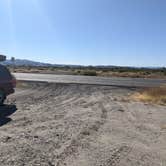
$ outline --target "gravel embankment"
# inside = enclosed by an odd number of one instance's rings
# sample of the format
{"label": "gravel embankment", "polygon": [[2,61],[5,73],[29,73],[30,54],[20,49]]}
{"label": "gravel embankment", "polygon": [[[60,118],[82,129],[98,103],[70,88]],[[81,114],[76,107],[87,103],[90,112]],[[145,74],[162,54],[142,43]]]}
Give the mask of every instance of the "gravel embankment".
{"label": "gravel embankment", "polygon": [[[74,85],[39,83],[30,83],[22,85],[17,89],[15,94],[10,97],[7,102],[14,105],[6,105],[0,109],[0,165],[5,166],[17,166],[30,165],[35,166],[39,165],[44,166],[132,166],[166,166],[166,107],[154,105],[145,104],[128,100],[128,96],[135,90],[133,89],[100,86],[82,85]],[[15,109],[14,103],[18,110],[14,113]]]}

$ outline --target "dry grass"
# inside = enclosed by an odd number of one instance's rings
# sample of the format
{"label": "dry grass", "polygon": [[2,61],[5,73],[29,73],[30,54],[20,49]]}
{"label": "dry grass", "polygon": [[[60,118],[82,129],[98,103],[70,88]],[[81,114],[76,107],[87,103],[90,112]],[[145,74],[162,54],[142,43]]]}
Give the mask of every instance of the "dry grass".
{"label": "dry grass", "polygon": [[164,124],[159,127],[163,130],[165,130],[166,128],[166,124]]}
{"label": "dry grass", "polygon": [[16,88],[26,88],[30,86],[25,82],[23,81],[18,81],[17,79]]}
{"label": "dry grass", "polygon": [[97,74],[100,76],[110,77],[114,76],[112,77],[123,77],[138,78],[166,78],[166,77],[163,73],[157,72],[159,73],[155,72],[157,73],[149,72],[149,73],[145,71],[143,72],[144,71],[140,72],[134,72],[130,71],[122,72],[115,71],[103,72],[99,71]]}
{"label": "dry grass", "polygon": [[166,105],[166,85],[163,86],[154,88],[150,88],[146,89],[145,90],[141,92],[137,92],[136,94],[132,95],[132,97],[134,100],[153,103],[164,105]]}

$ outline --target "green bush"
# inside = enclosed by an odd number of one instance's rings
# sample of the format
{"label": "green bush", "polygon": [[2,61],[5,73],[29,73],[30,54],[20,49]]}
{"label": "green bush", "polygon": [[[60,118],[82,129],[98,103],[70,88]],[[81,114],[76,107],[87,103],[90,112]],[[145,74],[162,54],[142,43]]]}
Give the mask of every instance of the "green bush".
{"label": "green bush", "polygon": [[92,71],[88,70],[89,71],[84,71],[80,74],[87,76],[97,76],[97,75],[96,71]]}

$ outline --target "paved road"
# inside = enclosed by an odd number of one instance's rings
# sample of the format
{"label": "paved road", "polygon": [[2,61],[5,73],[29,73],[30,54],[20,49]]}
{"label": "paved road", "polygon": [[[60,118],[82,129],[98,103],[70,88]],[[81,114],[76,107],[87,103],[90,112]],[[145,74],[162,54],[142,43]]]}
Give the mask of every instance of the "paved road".
{"label": "paved road", "polygon": [[126,78],[108,77],[110,78],[103,77],[85,76],[81,76],[65,75],[61,75],[43,74],[36,74],[18,73],[14,73],[15,77],[16,75],[17,80],[32,81],[37,81],[55,83],[72,83],[85,84],[104,85],[117,86],[136,87],[152,87],[159,86],[163,84],[166,84],[166,79],[152,79],[134,78]]}

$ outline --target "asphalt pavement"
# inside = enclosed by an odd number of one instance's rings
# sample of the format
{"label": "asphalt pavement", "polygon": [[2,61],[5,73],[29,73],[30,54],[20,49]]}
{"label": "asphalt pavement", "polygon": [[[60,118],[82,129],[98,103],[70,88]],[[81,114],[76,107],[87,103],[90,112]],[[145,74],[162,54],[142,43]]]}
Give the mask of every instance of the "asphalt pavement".
{"label": "asphalt pavement", "polygon": [[166,79],[155,79],[137,78],[111,77],[105,77],[87,76],[83,76],[67,75],[63,75],[45,74],[40,74],[22,73],[13,73],[15,76],[17,80],[28,81],[37,81],[41,82],[58,83],[78,84],[83,84],[98,85],[115,86],[134,87],[154,87],[166,84]]}

